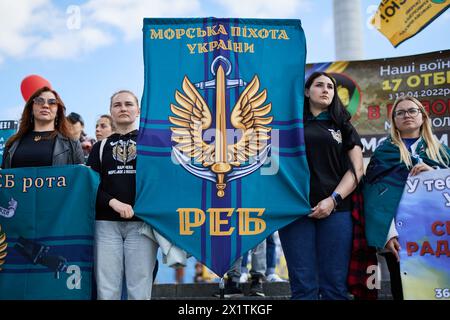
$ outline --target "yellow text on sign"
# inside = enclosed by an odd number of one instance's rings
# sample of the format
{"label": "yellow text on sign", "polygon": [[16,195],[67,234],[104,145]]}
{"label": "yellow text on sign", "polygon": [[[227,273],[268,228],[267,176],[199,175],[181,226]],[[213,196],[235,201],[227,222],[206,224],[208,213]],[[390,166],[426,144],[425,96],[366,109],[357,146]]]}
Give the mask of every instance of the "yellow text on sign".
{"label": "yellow text on sign", "polygon": [[[259,216],[262,216],[265,210],[264,208],[238,208],[236,210],[239,221],[238,235],[255,235],[264,232],[266,228],[266,222]],[[209,215],[209,229],[211,236],[227,236],[232,234],[236,228],[230,226],[230,221],[222,217],[221,214],[226,214],[227,218],[232,217],[235,213],[235,208],[211,208],[206,211]],[[206,215],[203,210],[196,208],[179,208],[177,211],[179,215],[179,231],[180,235],[191,235],[195,232],[191,229],[200,227],[206,223]]]}

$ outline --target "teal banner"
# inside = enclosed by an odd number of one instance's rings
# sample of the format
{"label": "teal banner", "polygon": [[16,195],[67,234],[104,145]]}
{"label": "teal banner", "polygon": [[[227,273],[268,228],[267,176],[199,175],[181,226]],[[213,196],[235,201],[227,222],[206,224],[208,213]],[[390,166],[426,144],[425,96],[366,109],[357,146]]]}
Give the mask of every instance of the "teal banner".
{"label": "teal banner", "polygon": [[403,295],[406,300],[450,300],[450,252],[449,248],[450,232],[450,218],[449,214],[450,202],[450,169],[424,172],[418,176],[408,178],[396,217],[396,227],[399,234],[400,249],[400,260]]}
{"label": "teal banner", "polygon": [[98,175],[87,167],[79,165],[70,166],[8,169],[0,172],[0,299],[28,300],[41,299],[91,299],[93,272],[93,247],[96,197],[99,180]]}
{"label": "teal banner", "polygon": [[136,214],[152,225],[173,243],[189,252],[218,275],[223,275],[242,254],[254,247],[272,233],[302,215],[309,213],[309,174],[306,157],[303,130],[303,101],[306,47],[304,33],[299,20],[234,19],[197,18],[193,19],[144,19],[143,33],[145,78],[138,143]]}
{"label": "teal banner", "polygon": [[4,148],[5,148],[5,144],[9,138],[10,137],[17,131],[18,123],[17,121],[7,120],[5,121],[0,121],[0,165],[2,164]]}

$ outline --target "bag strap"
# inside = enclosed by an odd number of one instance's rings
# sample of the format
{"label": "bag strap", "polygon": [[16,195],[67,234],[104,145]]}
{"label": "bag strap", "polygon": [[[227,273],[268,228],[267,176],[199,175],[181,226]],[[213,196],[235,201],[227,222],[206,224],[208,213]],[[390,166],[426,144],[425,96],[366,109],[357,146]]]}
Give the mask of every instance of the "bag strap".
{"label": "bag strap", "polygon": [[107,138],[104,138],[101,142],[99,152],[100,165],[102,165],[102,159],[104,147],[107,141]]}

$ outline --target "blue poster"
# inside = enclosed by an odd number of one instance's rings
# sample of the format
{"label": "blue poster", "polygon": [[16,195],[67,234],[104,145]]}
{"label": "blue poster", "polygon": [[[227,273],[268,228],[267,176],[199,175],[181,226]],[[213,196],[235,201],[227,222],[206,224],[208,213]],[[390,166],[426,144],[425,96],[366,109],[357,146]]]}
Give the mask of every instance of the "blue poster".
{"label": "blue poster", "polygon": [[3,153],[5,146],[5,144],[9,138],[10,137],[16,132],[18,126],[18,122],[16,121],[0,121],[0,166],[2,163],[3,157]]}
{"label": "blue poster", "polygon": [[429,171],[408,179],[398,210],[396,218],[396,227],[399,234],[401,275],[404,298],[408,300],[450,300],[450,251],[449,247],[450,233],[450,169]]}
{"label": "blue poster", "polygon": [[87,167],[79,165],[72,166],[7,169],[0,172],[0,300],[67,299],[91,299],[93,272],[93,243],[96,195],[99,182],[98,174]]}
{"label": "blue poster", "polygon": [[235,19],[195,18],[191,19],[144,19],[143,33],[145,78],[138,143],[136,214],[152,225],[169,240],[194,256],[218,275],[223,275],[242,254],[254,247],[277,229],[310,212],[309,200],[309,174],[306,157],[303,130],[303,101],[306,47],[300,20]]}

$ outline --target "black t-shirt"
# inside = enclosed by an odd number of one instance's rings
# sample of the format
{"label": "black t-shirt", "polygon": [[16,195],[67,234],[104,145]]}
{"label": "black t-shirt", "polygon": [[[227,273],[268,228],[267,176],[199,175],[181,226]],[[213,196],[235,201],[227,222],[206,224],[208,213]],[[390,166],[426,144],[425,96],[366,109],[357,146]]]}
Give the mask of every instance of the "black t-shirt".
{"label": "black t-shirt", "polygon": [[32,131],[25,134],[20,140],[20,142],[13,156],[11,163],[11,168],[28,167],[32,167],[51,166],[53,159],[53,151],[56,136],[50,138],[50,136],[53,131],[38,132]]}
{"label": "black t-shirt", "polygon": [[116,134],[111,135],[107,140],[104,146],[103,153],[101,162],[99,156],[101,140],[94,145],[87,162],[87,166],[100,173],[101,180],[97,195],[96,210],[96,220],[121,221],[143,221],[134,215],[132,219],[124,219],[120,217],[120,214],[113,210],[109,205],[109,201],[114,198],[122,202],[133,206],[135,202],[136,186],[135,176],[136,174],[137,139],[138,131],[135,130],[124,135]]}
{"label": "black t-shirt", "polygon": [[[362,146],[359,135],[350,123],[345,135],[332,121],[328,112],[324,112],[315,117],[310,115],[305,122],[305,126],[304,130],[307,159],[310,171],[310,204],[313,208],[317,203],[330,196],[337,186],[349,168],[347,155],[348,151],[357,145]],[[351,200],[348,196],[342,202],[335,210],[342,211],[351,210]]]}

